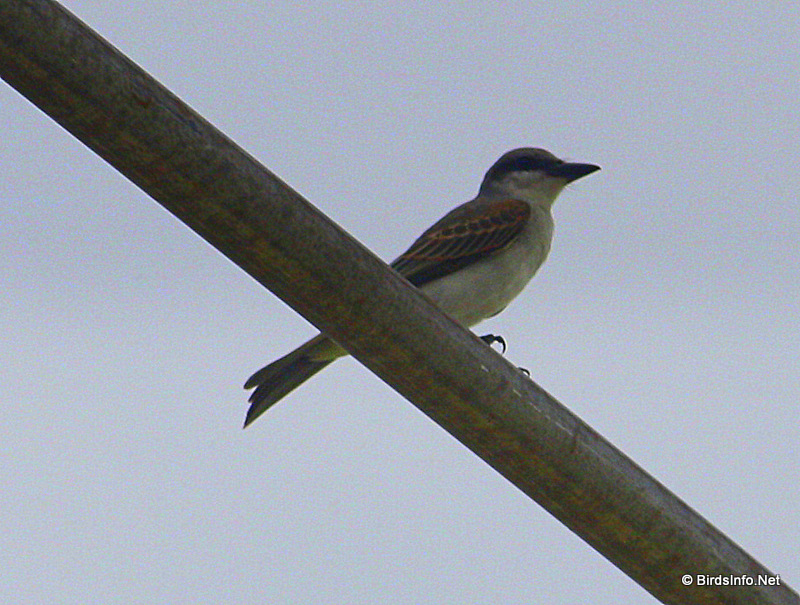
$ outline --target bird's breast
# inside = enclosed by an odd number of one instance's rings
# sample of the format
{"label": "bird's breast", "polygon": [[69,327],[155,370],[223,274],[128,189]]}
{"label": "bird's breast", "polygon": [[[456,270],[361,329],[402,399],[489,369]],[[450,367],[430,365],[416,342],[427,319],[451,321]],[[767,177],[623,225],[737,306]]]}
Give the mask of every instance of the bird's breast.
{"label": "bird's breast", "polygon": [[442,309],[461,324],[469,327],[502,311],[524,288],[547,257],[552,239],[553,225],[549,212],[534,210],[528,224],[518,237],[505,248],[454,273],[428,283],[421,289]]}

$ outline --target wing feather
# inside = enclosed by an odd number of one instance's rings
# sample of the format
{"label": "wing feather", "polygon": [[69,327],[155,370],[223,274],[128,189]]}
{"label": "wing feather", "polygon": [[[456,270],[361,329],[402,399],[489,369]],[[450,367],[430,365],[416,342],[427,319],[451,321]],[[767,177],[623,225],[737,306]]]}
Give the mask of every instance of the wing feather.
{"label": "wing feather", "polygon": [[519,235],[530,216],[530,206],[524,202],[511,199],[499,201],[478,198],[451,212],[420,236],[405,253],[393,262],[392,266],[414,285],[420,286],[455,271],[483,257],[490,255],[507,246]]}

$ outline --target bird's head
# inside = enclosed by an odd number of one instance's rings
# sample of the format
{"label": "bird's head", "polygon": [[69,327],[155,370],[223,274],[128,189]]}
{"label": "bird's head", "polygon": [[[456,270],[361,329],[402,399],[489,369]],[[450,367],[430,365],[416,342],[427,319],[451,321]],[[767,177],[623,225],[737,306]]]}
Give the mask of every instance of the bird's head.
{"label": "bird's head", "polygon": [[506,195],[529,202],[550,204],[567,184],[600,169],[598,165],[579,163],[565,162],[544,149],[532,148],[519,148],[506,153],[487,171],[480,188],[480,194],[495,194]]}

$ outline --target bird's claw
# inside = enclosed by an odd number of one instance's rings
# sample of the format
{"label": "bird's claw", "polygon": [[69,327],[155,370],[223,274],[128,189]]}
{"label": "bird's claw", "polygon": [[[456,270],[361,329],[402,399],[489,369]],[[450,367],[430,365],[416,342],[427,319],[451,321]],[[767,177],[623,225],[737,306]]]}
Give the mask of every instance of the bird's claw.
{"label": "bird's claw", "polygon": [[487,345],[491,346],[493,343],[498,343],[502,345],[502,350],[501,354],[504,354],[506,350],[506,343],[503,337],[491,334],[488,334],[480,337],[480,339],[484,341]]}

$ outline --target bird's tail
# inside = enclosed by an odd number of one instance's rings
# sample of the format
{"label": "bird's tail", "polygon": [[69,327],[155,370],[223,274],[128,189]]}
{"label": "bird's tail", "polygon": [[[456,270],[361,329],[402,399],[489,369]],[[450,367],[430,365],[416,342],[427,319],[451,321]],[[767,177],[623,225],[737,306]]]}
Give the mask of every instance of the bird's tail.
{"label": "bird's tail", "polygon": [[248,410],[244,424],[245,428],[275,403],[338,358],[347,353],[322,333],[283,357],[262,368],[250,377],[244,385],[245,389],[255,388],[249,399],[251,406]]}

